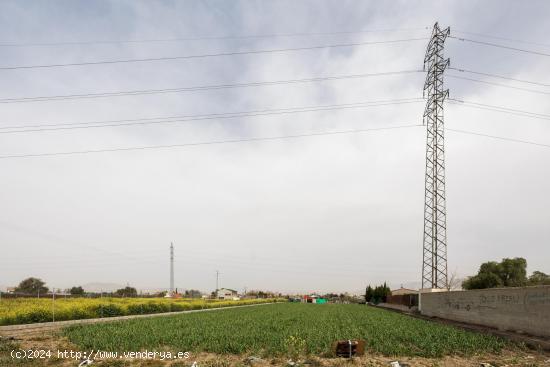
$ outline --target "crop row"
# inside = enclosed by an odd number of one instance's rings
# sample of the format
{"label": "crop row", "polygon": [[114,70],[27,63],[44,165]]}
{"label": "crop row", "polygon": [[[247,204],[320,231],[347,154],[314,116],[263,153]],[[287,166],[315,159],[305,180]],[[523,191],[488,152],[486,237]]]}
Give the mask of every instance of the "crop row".
{"label": "crop row", "polygon": [[498,352],[507,344],[496,337],[478,334],[439,324],[363,305],[338,305],[292,304],[286,303],[260,307],[227,309],[222,311],[176,315],[168,317],[131,320],[89,325],[76,325],[65,329],[64,334],[73,343],[84,350],[89,349],[114,351],[166,349],[196,353],[205,352],[224,354],[251,354],[264,356],[297,355],[325,355],[330,353],[332,343],[336,340],[365,339],[368,352],[386,355],[436,357],[451,354],[469,355],[486,352]]}

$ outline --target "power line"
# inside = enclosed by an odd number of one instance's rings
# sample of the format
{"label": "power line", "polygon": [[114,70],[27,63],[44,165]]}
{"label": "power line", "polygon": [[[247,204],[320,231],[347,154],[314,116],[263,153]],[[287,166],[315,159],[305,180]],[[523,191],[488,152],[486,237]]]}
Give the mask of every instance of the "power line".
{"label": "power line", "polygon": [[504,76],[501,75],[488,73],[475,71],[464,69],[459,68],[449,67],[450,70],[455,70],[461,72],[491,77],[501,79],[520,82],[530,84],[543,86],[548,87],[550,87],[550,84],[548,84],[532,81]]}
{"label": "power line", "polygon": [[419,69],[417,70],[409,70],[359,74],[346,75],[284,80],[227,84],[198,86],[160,89],[148,89],[124,91],[76,94],[31,97],[9,98],[0,99],[0,103],[40,102],[43,101],[80,99],[113,97],[133,95],[143,95],[167,93],[188,92],[210,90],[251,87],[303,83],[307,83],[348,79],[355,79],[379,76],[385,76],[416,73],[420,73],[424,71]]}
{"label": "power line", "polygon": [[275,38],[300,37],[319,36],[345,35],[352,34],[402,32],[427,30],[428,27],[416,28],[386,29],[351,31],[325,32],[282,33],[278,34],[239,35],[235,36],[207,36],[185,37],[150,39],[118,40],[102,40],[80,41],[56,42],[30,43],[0,43],[0,47],[40,47],[55,46],[78,45],[116,44],[131,43],[146,43],[171,42],[200,41],[242,39]]}
{"label": "power line", "polygon": [[550,120],[550,115],[543,114],[522,110],[513,109],[505,107],[474,102],[472,102],[449,98],[447,99],[448,103],[467,107],[485,110],[498,112],[525,117],[535,118],[540,119],[546,120]]}
{"label": "power line", "polygon": [[543,56],[550,56],[550,54],[531,50],[522,49],[514,47],[499,44],[488,42],[470,39],[466,38],[462,38],[450,36],[450,38],[453,38],[460,41],[470,42],[471,43],[483,45],[500,48],[505,49],[512,50],[525,53],[533,54]]}
{"label": "power line", "polygon": [[20,226],[21,225],[15,225],[11,223],[0,221],[0,226],[6,228],[29,235],[35,236],[49,241],[58,245],[63,245],[65,244],[71,247],[86,248],[94,252],[95,253],[102,252],[111,257],[117,257],[115,258],[123,257],[132,260],[137,259],[127,254],[122,252],[102,250],[101,248],[89,245],[85,243],[77,242],[60,237],[60,236],[42,232]]}
{"label": "power line", "polygon": [[513,42],[528,44],[533,45],[546,47],[550,47],[550,44],[540,43],[535,42],[516,39],[503,37],[499,36],[490,35],[479,33],[464,31],[453,29],[452,33],[458,33],[462,34],[471,35],[487,38],[495,39]]}
{"label": "power line", "polygon": [[531,89],[514,86],[497,83],[488,81],[471,78],[452,75],[447,75],[447,77],[469,81],[502,87],[519,90],[533,93],[542,94],[546,94],[546,95],[550,94],[550,92],[542,91]]}
{"label": "power line", "polygon": [[256,54],[271,53],[287,52],[333,48],[351,47],[371,45],[382,44],[392,44],[415,41],[425,40],[428,38],[425,37],[421,38],[413,38],[393,40],[361,42],[355,43],[339,44],[312,46],[291,48],[259,50],[241,51],[219,53],[190,55],[163,57],[131,59],[107,60],[75,63],[53,64],[31,65],[26,65],[8,66],[0,67],[0,70],[13,70],[24,69],[47,68],[65,67],[74,66],[86,66],[106,64],[130,63],[159,61],[176,60],[203,58],[225,56],[230,56]]}
{"label": "power line", "polygon": [[444,129],[446,130],[459,133],[479,136],[491,138],[500,140],[526,144],[550,148],[550,144],[537,143],[537,142],[523,140],[505,137],[486,134],[469,131],[456,129],[446,128]]}
{"label": "power line", "polygon": [[[423,98],[410,98],[406,99],[369,101],[354,103],[297,107],[277,109],[254,110],[250,111],[218,113],[219,114],[193,115],[137,119],[129,120],[119,120],[88,122],[83,122],[56,124],[39,124],[31,126],[27,125],[4,127],[0,128],[0,134],[19,133],[43,131],[80,129],[127,126],[170,123],[181,122],[205,120],[249,117],[311,112],[335,110],[372,107],[423,102]],[[8,130],[10,129],[21,129],[19,130]]]}
{"label": "power line", "polygon": [[20,158],[43,157],[60,156],[110,152],[162,149],[170,149],[175,148],[208,145],[228,144],[249,142],[262,141],[269,141],[300,138],[317,136],[338,135],[358,133],[386,130],[392,130],[423,126],[416,124],[402,125],[387,127],[347,130],[310,133],[291,135],[287,135],[267,137],[258,137],[234,139],[210,141],[164,145],[141,146],[121,148],[100,149],[94,150],[70,151],[46,153],[36,153],[16,155],[8,155],[0,156],[0,159]]}

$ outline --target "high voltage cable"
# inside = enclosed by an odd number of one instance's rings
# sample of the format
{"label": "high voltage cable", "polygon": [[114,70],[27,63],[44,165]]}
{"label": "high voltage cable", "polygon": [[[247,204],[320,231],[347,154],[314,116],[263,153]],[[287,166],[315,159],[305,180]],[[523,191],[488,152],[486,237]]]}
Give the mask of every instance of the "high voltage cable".
{"label": "high voltage cable", "polygon": [[[275,266],[284,263],[291,265],[298,265],[303,264],[303,260],[301,259],[294,260],[285,258],[283,259],[273,259],[268,257],[260,258],[256,257],[254,263],[261,265],[266,265]],[[163,256],[153,249],[148,249],[148,253],[139,254],[137,258],[130,258],[126,257],[125,260],[134,261],[143,261],[146,259],[156,263],[163,260],[165,256]],[[55,254],[55,261],[48,261],[48,263],[58,263],[81,259],[83,255],[81,254],[71,254],[68,256],[67,254],[59,255]],[[238,264],[250,263],[239,256],[233,256],[225,254],[223,256],[219,254],[219,258],[227,259],[229,263]],[[186,251],[187,254],[194,259],[206,259],[213,257],[202,252],[196,252]],[[339,264],[354,267],[357,263],[345,261],[339,261]],[[42,263],[45,261],[36,258],[37,261],[25,262],[26,265],[32,265]],[[323,268],[329,268],[335,264],[322,263]],[[114,257],[110,254],[114,261],[117,261],[117,257]],[[95,251],[97,254],[103,251]],[[13,264],[17,266],[19,264]]]}
{"label": "high voltage cable", "polygon": [[[228,268],[236,268],[241,269],[246,268],[250,269],[249,271],[263,270],[280,274],[281,265],[284,261],[272,263],[253,262],[245,261],[235,261],[227,260]],[[308,270],[293,266],[291,272],[298,274],[304,274],[314,276],[320,274],[330,276],[335,276],[356,278],[360,275],[355,273],[357,267],[351,266],[348,267],[350,270],[343,273],[334,268],[323,272],[315,272],[315,274]],[[25,262],[22,266],[46,268],[63,266],[64,267],[78,266],[82,268],[82,264],[77,261],[68,261],[61,261],[51,262],[49,261],[36,264]],[[154,264],[158,265],[164,262],[161,258],[157,260],[153,259],[144,258],[124,262],[123,265],[142,264]],[[93,258],[90,262],[92,266],[117,266],[116,257],[110,256],[113,261],[98,261]],[[219,265],[219,260],[197,259],[192,262],[201,265]],[[81,256],[79,260],[83,258]],[[323,266],[323,269],[327,267]]]}
{"label": "high voltage cable", "polygon": [[353,103],[343,104],[323,105],[273,109],[258,110],[199,115],[186,115],[166,117],[148,118],[128,120],[118,120],[53,124],[46,124],[26,125],[3,127],[0,128],[0,134],[17,133],[59,130],[111,127],[169,123],[205,120],[235,118],[298,113],[335,110],[357,108],[363,108],[381,106],[413,103],[422,102],[423,98],[410,98],[406,99],[368,101]]}
{"label": "high voltage cable", "polygon": [[[261,141],[292,139],[316,136],[321,136],[347,134],[368,132],[384,130],[391,130],[424,126],[417,124],[410,124],[397,126],[376,128],[324,132],[270,137],[261,137],[237,139],[189,143],[166,145],[144,146],[137,147],[117,148],[92,150],[59,152],[47,153],[41,153],[14,155],[8,155],[0,156],[0,159],[29,158],[74,155],[109,152],[161,149],[167,149],[205,145],[211,145],[237,143]],[[526,144],[550,148],[550,144],[539,143],[531,141],[492,135],[457,129],[445,128],[445,130],[461,133],[491,138],[500,140]]]}
{"label": "high voltage cable", "polygon": [[[318,32],[284,33],[249,35],[223,36],[206,36],[165,38],[151,39],[117,40],[106,40],[74,41],[22,43],[6,42],[0,43],[0,47],[43,47],[54,46],[77,45],[113,44],[136,43],[157,43],[195,41],[224,40],[237,39],[279,38],[297,37],[320,36],[342,35],[353,34],[378,33],[403,32],[426,30],[430,27],[419,27],[415,28],[387,29],[362,30],[354,31]],[[460,30],[453,28],[452,32],[456,33],[476,36],[486,38],[501,40],[520,43],[546,47],[550,47],[550,44],[541,43],[486,34]]]}
{"label": "high voltage cable", "polygon": [[424,37],[420,38],[414,38],[380,41],[372,41],[352,43],[312,46],[291,48],[259,50],[241,51],[207,54],[189,55],[165,57],[146,58],[134,59],[105,60],[99,61],[72,63],[54,64],[32,65],[4,66],[0,70],[13,70],[24,69],[47,68],[78,66],[88,66],[106,64],[130,63],[159,61],[204,58],[212,57],[244,55],[252,54],[273,53],[288,52],[308,50],[312,50],[330,48],[337,48],[363,46],[381,44],[392,44],[415,41],[426,40],[429,38]]}
{"label": "high voltage cable", "polygon": [[530,141],[512,138],[505,137],[486,134],[463,130],[457,129],[445,128],[445,130],[465,134],[475,135],[478,136],[487,137],[500,140],[526,144],[544,147],[550,148],[550,144],[537,143],[537,142]]}
{"label": "high voltage cable", "polygon": [[0,226],[6,228],[16,231],[21,232],[28,235],[36,236],[49,241],[54,242],[59,245],[67,244],[71,246],[78,245],[79,248],[85,248],[92,251],[97,252],[103,252],[110,255],[110,256],[125,257],[128,259],[136,259],[126,253],[119,252],[113,251],[108,251],[100,249],[100,248],[82,243],[75,243],[74,241],[70,241],[58,236],[47,233],[38,232],[34,230],[30,230],[24,227],[10,223],[0,221]]}
{"label": "high voltage cable", "polygon": [[409,124],[387,127],[347,130],[310,133],[291,135],[287,135],[267,137],[258,137],[233,139],[176,144],[143,146],[120,148],[101,149],[93,150],[72,151],[45,153],[41,153],[13,155],[6,155],[0,156],[0,159],[23,158],[56,156],[75,155],[95,153],[112,152],[163,149],[168,149],[184,147],[207,145],[230,144],[239,143],[261,141],[269,141],[291,139],[295,139],[307,137],[348,134],[368,132],[384,130],[392,130],[423,126],[418,124]]}
{"label": "high voltage cable", "polygon": [[549,95],[550,93],[550,92],[546,91],[542,91],[531,89],[514,86],[497,83],[478,79],[471,78],[452,75],[447,75],[447,77],[469,81],[502,87],[519,90],[528,92],[541,94],[545,94]]}
{"label": "high voltage cable", "polygon": [[[0,134],[63,130],[111,127],[118,127],[142,125],[172,123],[218,119],[239,118],[300,113],[372,107],[391,105],[408,104],[422,102],[424,98],[410,98],[406,99],[367,101],[354,103],[326,105],[291,107],[292,108],[270,109],[245,111],[198,115],[184,115],[118,120],[111,120],[46,124],[22,125],[8,126],[0,127]],[[550,115],[523,110],[518,110],[496,105],[492,105],[449,98],[447,103],[473,108],[511,114],[526,117],[549,120]]]}
{"label": "high voltage cable", "polygon": [[534,85],[538,85],[548,87],[550,87],[550,84],[548,84],[532,81],[504,76],[496,74],[481,72],[464,69],[451,67],[448,67],[449,70],[455,70],[461,72],[491,77],[501,79],[520,82]]}
{"label": "high voltage cable", "polygon": [[479,33],[464,31],[453,29],[452,32],[454,33],[458,33],[477,36],[486,38],[490,38],[495,39],[507,41],[521,43],[533,45],[546,47],[550,47],[550,44],[541,43],[522,40],[498,36],[490,35]]}
{"label": "high voltage cable", "polygon": [[168,93],[186,92],[235,88],[254,87],[259,86],[280,85],[302,83],[307,83],[336,80],[366,78],[369,77],[395,75],[415,73],[420,73],[424,71],[419,69],[417,70],[409,70],[374,73],[356,74],[297,79],[255,82],[214,85],[212,85],[158,89],[150,89],[110,92],[105,92],[76,94],[29,97],[11,98],[6,98],[0,99],[0,103],[10,103],[33,102],[60,100],[66,100],[92,98],[101,98],[122,96],[135,95],[142,95]]}
{"label": "high voltage cable", "polygon": [[520,116],[541,119],[546,120],[550,120],[550,115],[537,113],[532,112],[523,110],[512,109],[505,107],[480,103],[465,101],[457,99],[453,99],[449,98],[447,101],[448,103],[467,107],[480,109],[504,113]]}
{"label": "high voltage cable", "polygon": [[29,47],[52,46],[77,45],[111,44],[134,43],[178,42],[190,41],[244,39],[271,38],[301,37],[314,36],[326,36],[335,35],[356,34],[373,33],[396,32],[426,30],[430,27],[424,27],[420,28],[385,29],[373,30],[350,31],[328,32],[314,32],[270,34],[249,35],[231,36],[209,36],[185,37],[150,39],[122,40],[84,41],[55,42],[33,43],[0,43],[0,47]]}
{"label": "high voltage cable", "polygon": [[520,52],[534,54],[542,56],[550,56],[550,54],[531,50],[522,49],[514,47],[499,44],[488,42],[459,37],[449,36],[451,38],[461,41],[469,42],[471,43],[489,46],[499,48],[517,51]]}

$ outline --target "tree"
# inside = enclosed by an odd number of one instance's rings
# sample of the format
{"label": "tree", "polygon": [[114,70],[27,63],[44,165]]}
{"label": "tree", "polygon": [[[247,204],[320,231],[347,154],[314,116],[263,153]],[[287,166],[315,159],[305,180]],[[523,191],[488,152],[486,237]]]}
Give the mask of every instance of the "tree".
{"label": "tree", "polygon": [[365,298],[366,302],[371,302],[377,304],[377,303],[386,302],[387,296],[391,294],[391,291],[385,282],[383,285],[377,286],[373,289],[370,285],[366,288]]}
{"label": "tree", "polygon": [[45,282],[38,278],[30,277],[20,282],[19,286],[15,288],[17,293],[18,292],[30,295],[35,295],[46,294],[49,289],[45,286]]}
{"label": "tree", "polygon": [[503,279],[504,286],[511,287],[524,286],[527,282],[527,261],[523,258],[518,258],[512,259],[506,258],[501,262],[500,267],[500,274],[502,281]]}
{"label": "tree", "polygon": [[387,285],[385,281],[382,286],[376,287],[374,292],[375,294],[377,303],[380,302],[386,302],[387,298],[387,296],[391,295],[391,291],[389,287]]}
{"label": "tree", "polygon": [[128,286],[124,287],[126,288],[119,289],[114,292],[114,295],[124,297],[136,297],[137,295],[138,294],[136,289],[132,287]]}
{"label": "tree", "polygon": [[526,273],[527,263],[524,258],[505,258],[500,263],[492,261],[483,263],[480,267],[477,275],[469,277],[462,283],[463,288],[468,290],[473,289],[480,289],[500,287],[512,287],[523,286],[527,284],[527,278]]}
{"label": "tree", "polygon": [[501,278],[497,274],[493,273],[480,273],[475,276],[469,277],[462,283],[462,287],[467,290],[478,289],[493,288],[502,287],[503,285]]}
{"label": "tree", "polygon": [[366,302],[370,302],[372,300],[373,296],[373,289],[369,284],[368,287],[366,289],[365,296],[365,300]]}
{"label": "tree", "polygon": [[448,291],[459,289],[461,288],[462,282],[458,277],[456,270],[450,274],[447,284],[447,287],[446,287]]}
{"label": "tree", "polygon": [[81,286],[75,286],[71,288],[70,287],[69,293],[72,295],[80,295],[78,296],[84,295],[85,291],[84,290]]}
{"label": "tree", "polygon": [[542,272],[538,271],[534,271],[530,277],[529,276],[528,283],[530,285],[550,285],[550,275],[548,275]]}

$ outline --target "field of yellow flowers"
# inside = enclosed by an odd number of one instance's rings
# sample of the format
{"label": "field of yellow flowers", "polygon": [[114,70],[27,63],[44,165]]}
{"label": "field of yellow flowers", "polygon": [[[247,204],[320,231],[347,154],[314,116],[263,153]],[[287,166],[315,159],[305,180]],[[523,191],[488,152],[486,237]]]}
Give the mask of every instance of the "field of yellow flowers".
{"label": "field of yellow flowers", "polygon": [[244,305],[275,302],[275,299],[252,299],[233,301],[213,300],[151,298],[70,298],[66,299],[60,298],[54,300],[45,298],[17,298],[13,299],[1,298],[0,303],[0,325],[10,325],[70,320],[109,317],[131,315],[160,313]]}

